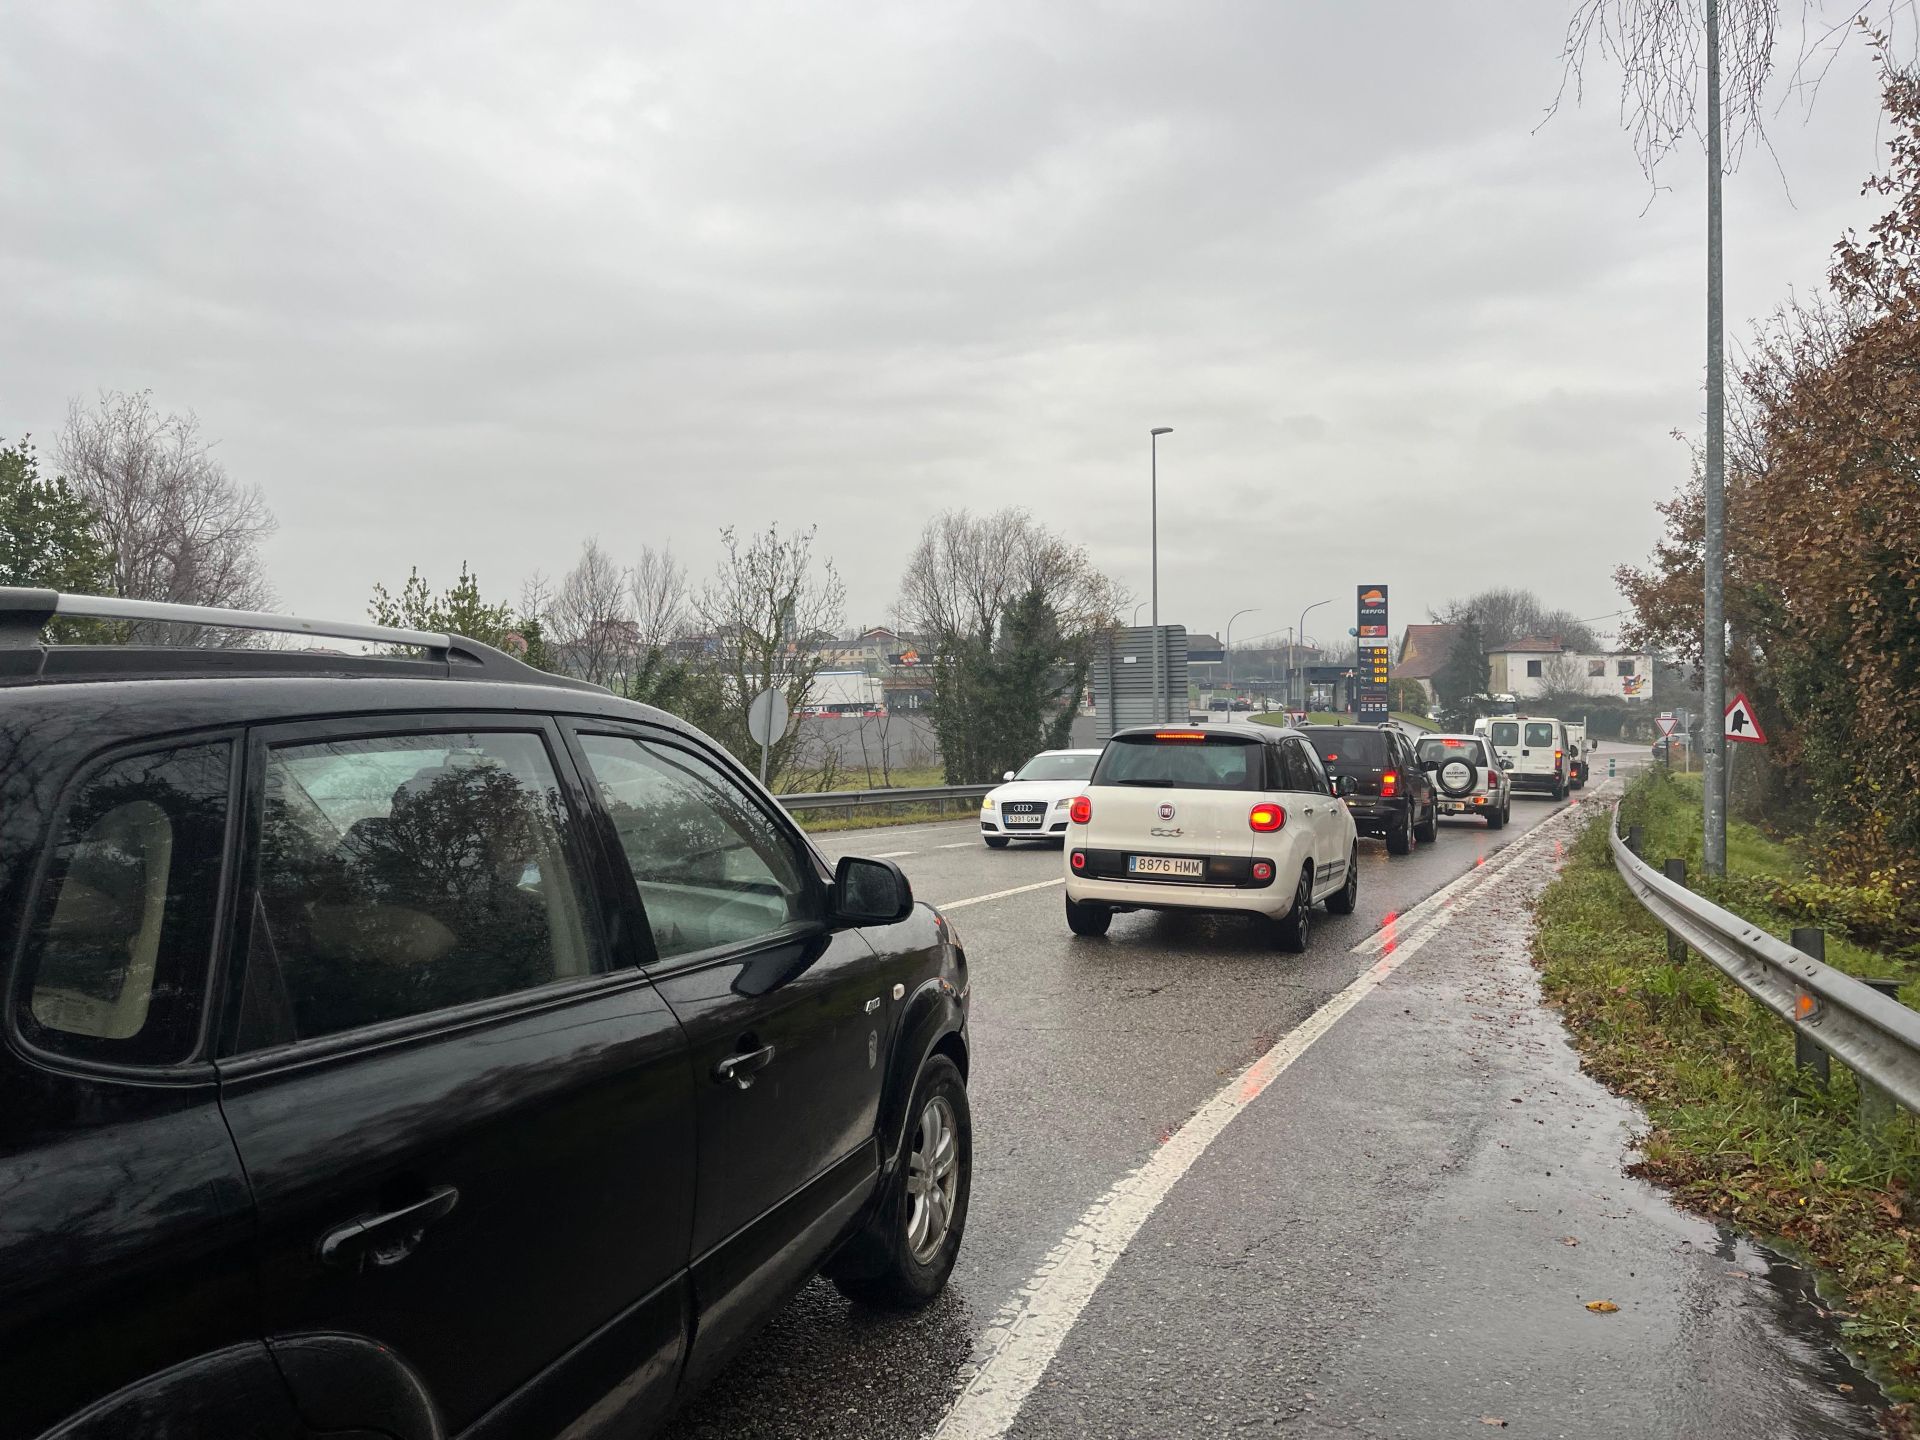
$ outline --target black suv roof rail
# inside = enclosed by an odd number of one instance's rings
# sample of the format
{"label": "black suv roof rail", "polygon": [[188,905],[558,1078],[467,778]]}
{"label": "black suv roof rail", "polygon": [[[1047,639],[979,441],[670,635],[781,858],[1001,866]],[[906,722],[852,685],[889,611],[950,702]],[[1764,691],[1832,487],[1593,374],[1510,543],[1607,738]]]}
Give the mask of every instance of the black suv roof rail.
{"label": "black suv roof rail", "polygon": [[[451,633],[419,631],[352,621],[319,620],[281,614],[0,586],[0,678],[132,678],[136,676],[204,674],[315,674],[322,673],[413,674],[532,683],[598,691],[604,688],[577,678],[539,670],[494,647]],[[425,650],[425,661],[404,657],[307,651],[215,650],[203,647],[98,645],[48,646],[40,642],[44,627],[56,618],[153,621],[374,643]]]}

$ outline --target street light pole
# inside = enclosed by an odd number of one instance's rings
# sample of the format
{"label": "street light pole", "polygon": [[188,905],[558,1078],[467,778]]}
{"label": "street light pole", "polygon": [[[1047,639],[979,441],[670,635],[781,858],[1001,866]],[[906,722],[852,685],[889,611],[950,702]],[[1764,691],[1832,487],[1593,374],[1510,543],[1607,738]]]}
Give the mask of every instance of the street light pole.
{"label": "street light pole", "polygon": [[1155,689],[1156,720],[1166,724],[1171,718],[1167,703],[1165,666],[1157,596],[1157,437],[1171,432],[1171,427],[1154,427],[1150,432],[1151,616],[1154,650],[1153,676]]}
{"label": "street light pole", "polygon": [[[1304,640],[1304,622],[1307,614],[1313,609],[1332,602],[1330,598],[1309,605],[1301,612],[1298,629],[1292,633]],[[1292,692],[1294,683],[1293,672],[1293,635],[1290,635],[1289,652],[1289,709],[1294,708],[1292,704]],[[1302,693],[1303,704],[1298,708],[1307,709],[1304,703],[1305,692],[1303,686]]]}
{"label": "street light pole", "polygon": [[1234,621],[1241,616],[1250,613],[1257,613],[1260,607],[1249,607],[1233,614],[1228,621],[1225,634],[1224,654],[1228,687],[1232,687],[1231,632]]}
{"label": "street light pole", "polygon": [[1707,428],[1704,486],[1705,531],[1703,629],[1703,703],[1702,745],[1704,764],[1703,823],[1703,870],[1712,876],[1725,873],[1727,792],[1721,720],[1726,705],[1725,670],[1724,573],[1725,556],[1722,193],[1719,0],[1706,0],[1707,200]]}

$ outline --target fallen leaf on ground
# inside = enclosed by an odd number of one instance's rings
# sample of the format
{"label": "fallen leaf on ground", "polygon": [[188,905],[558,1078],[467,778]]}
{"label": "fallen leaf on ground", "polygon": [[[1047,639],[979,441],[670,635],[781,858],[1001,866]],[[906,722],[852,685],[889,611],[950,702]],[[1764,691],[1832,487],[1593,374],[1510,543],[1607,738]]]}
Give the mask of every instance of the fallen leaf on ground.
{"label": "fallen leaf on ground", "polygon": [[1744,1279],[1751,1278],[1750,1273],[1743,1270],[1734,1269],[1727,1272],[1729,1278]]}
{"label": "fallen leaf on ground", "polygon": [[1902,1212],[1900,1204],[1891,1197],[1883,1196],[1880,1200],[1880,1206],[1889,1219],[1896,1220],[1902,1219]]}
{"label": "fallen leaf on ground", "polygon": [[1505,1419],[1491,1416],[1482,1416],[1480,1419],[1483,1425],[1493,1426],[1501,1428],[1505,1428],[1508,1423]]}
{"label": "fallen leaf on ground", "polygon": [[1576,1237],[1570,1236],[1564,1236],[1560,1238],[1559,1243],[1569,1247],[1576,1246],[1580,1243]]}
{"label": "fallen leaf on ground", "polygon": [[1595,1313],[1615,1313],[1621,1308],[1609,1300],[1597,1300],[1586,1303],[1585,1308]]}

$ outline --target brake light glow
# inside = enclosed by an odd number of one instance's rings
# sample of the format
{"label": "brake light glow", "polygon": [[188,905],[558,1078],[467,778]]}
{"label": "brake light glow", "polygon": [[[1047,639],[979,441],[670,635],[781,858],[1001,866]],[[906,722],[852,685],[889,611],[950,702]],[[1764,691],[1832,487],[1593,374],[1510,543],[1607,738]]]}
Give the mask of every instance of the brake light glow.
{"label": "brake light glow", "polygon": [[1260,833],[1271,833],[1280,830],[1286,822],[1286,813],[1283,807],[1276,804],[1263,804],[1254,806],[1250,814],[1250,826],[1253,831]]}
{"label": "brake light glow", "polygon": [[1205,732],[1193,731],[1161,731],[1154,734],[1155,741],[1190,742],[1204,742],[1207,737]]}
{"label": "brake light glow", "polygon": [[1084,795],[1074,798],[1070,807],[1070,819],[1073,824],[1085,825],[1090,823],[1092,811],[1090,798]]}
{"label": "brake light glow", "polygon": [[1070,858],[1070,863],[1073,869],[1077,871],[1085,869],[1086,864],[1086,857],[1084,853],[1079,851],[1072,851]]}
{"label": "brake light glow", "polygon": [[1394,797],[1397,792],[1398,776],[1397,771],[1387,770],[1382,774],[1381,795],[1388,798]]}
{"label": "brake light glow", "polygon": [[1447,748],[1461,748],[1467,742],[1457,739],[1445,739],[1442,744]]}

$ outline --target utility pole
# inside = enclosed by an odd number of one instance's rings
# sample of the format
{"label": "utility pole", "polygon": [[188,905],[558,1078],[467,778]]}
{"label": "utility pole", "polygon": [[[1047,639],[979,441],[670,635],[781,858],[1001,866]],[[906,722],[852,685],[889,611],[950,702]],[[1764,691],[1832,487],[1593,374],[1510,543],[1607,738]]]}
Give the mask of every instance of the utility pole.
{"label": "utility pole", "polygon": [[1707,430],[1704,488],[1705,516],[1702,749],[1704,765],[1703,868],[1709,876],[1726,873],[1726,792],[1725,745],[1720,719],[1726,707],[1724,587],[1725,574],[1723,261],[1722,250],[1722,111],[1721,102],[1719,0],[1706,0],[1707,194]]}
{"label": "utility pole", "polygon": [[1157,596],[1157,437],[1171,432],[1171,427],[1155,427],[1150,432],[1151,576],[1151,622],[1153,634],[1153,680],[1155,691],[1155,717],[1158,724],[1170,723],[1171,715],[1167,704],[1165,662]]}

